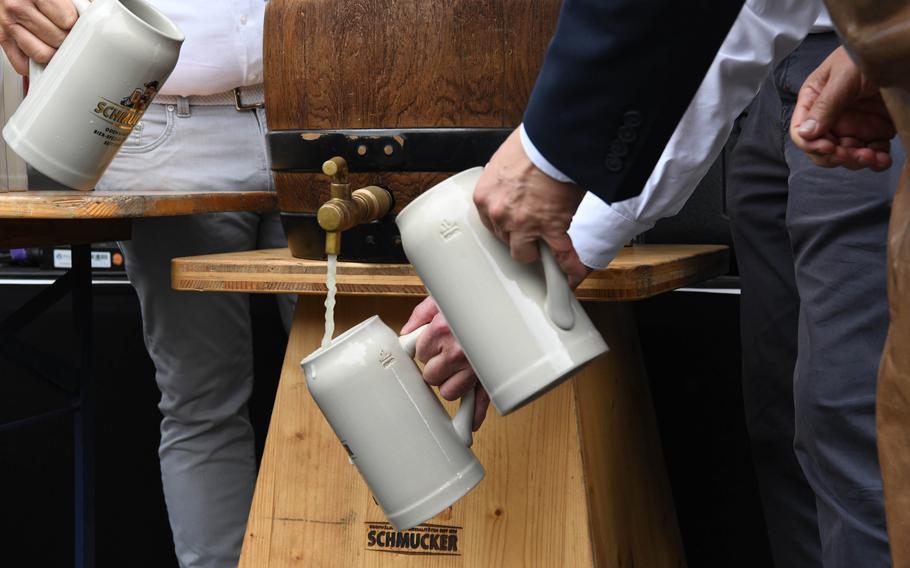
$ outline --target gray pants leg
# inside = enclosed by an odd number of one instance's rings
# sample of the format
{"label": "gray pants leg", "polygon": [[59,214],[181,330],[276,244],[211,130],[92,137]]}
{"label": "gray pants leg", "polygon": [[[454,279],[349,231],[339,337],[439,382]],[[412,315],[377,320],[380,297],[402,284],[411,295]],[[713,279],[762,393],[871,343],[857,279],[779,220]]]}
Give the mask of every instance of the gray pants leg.
{"label": "gray pants leg", "polygon": [[[807,75],[838,45],[834,33],[810,36],[764,86],[743,125],[743,137],[734,154],[731,188],[731,218],[743,282],[743,338],[746,411],[775,559],[777,566],[875,567],[890,566],[880,473],[875,442],[875,395],[877,370],[887,326],[885,234],[897,172],[881,174],[815,167],[790,141],[787,131],[796,93]],[[783,452],[788,439],[796,450],[791,456]],[[788,386],[792,397],[788,402],[783,395]],[[793,468],[793,454],[801,467]]]}
{"label": "gray pants leg", "polygon": [[[170,288],[170,262],[172,257],[287,246],[276,214],[228,213],[135,221],[131,240],[123,243],[128,273],[141,301],[145,344],[156,366],[156,380],[162,395],[159,407],[163,415],[159,453],[163,485],[179,563],[181,567],[236,567],[251,501],[256,471],[253,433],[246,409],[253,383],[252,347],[248,295],[236,294],[177,292]],[[227,107],[192,107],[190,116],[178,117],[175,108],[152,104],[139,127],[107,173],[99,189],[145,189],[268,190],[270,182],[263,140],[264,116]],[[282,312],[288,319],[290,304],[286,298]]]}
{"label": "gray pants leg", "polygon": [[794,452],[795,420],[793,393],[793,374],[796,358],[799,302],[790,243],[785,224],[789,173],[782,155],[782,134],[779,128],[780,102],[773,84],[769,80],[748,110],[739,140],[732,156],[728,190],[731,229],[741,278],[741,328],[744,405],[755,470],[767,525],[772,557],[777,568],[816,568],[822,565],[815,496],[805,477]]}

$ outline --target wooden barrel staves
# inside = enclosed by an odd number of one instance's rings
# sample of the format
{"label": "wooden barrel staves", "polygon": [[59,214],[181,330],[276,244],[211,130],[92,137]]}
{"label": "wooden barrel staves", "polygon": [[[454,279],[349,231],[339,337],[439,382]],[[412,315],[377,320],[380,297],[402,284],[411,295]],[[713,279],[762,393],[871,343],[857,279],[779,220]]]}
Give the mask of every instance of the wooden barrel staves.
{"label": "wooden barrel staves", "polygon": [[[415,0],[339,2],[332,0],[270,0],[265,19],[265,87],[269,130],[268,141],[281,210],[294,256],[320,257],[323,236],[315,222],[315,211],[329,196],[329,180],[321,172],[321,163],[337,154],[345,157],[350,167],[352,188],[377,184],[393,192],[396,212],[421,193],[452,174],[484,163],[520,121],[559,14],[560,0],[452,0],[444,3]],[[341,257],[364,260],[402,260],[393,224],[387,220],[345,235]]]}

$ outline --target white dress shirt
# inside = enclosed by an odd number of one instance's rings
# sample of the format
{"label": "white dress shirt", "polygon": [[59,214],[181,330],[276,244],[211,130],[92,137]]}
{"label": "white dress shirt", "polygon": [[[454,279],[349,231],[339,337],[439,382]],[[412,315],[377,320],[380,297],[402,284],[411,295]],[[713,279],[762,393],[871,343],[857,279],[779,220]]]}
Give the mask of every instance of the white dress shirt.
{"label": "white dress shirt", "polygon": [[[574,217],[569,233],[583,263],[592,268],[605,268],[623,246],[638,234],[651,228],[658,219],[677,214],[722,150],[736,119],[754,97],[773,66],[787,56],[808,35],[822,8],[821,0],[747,0],[693,99],[639,196],[609,205],[590,193],[586,195]],[[521,140],[526,152],[536,166],[556,179],[568,180],[535,149],[522,127]]]}
{"label": "white dress shirt", "polygon": [[228,91],[235,87],[254,85],[263,82],[262,48],[265,0],[151,0],[152,4],[173,20],[183,32],[186,38],[183,44],[177,66],[161,90],[161,94],[186,96],[195,95],[206,95]]}

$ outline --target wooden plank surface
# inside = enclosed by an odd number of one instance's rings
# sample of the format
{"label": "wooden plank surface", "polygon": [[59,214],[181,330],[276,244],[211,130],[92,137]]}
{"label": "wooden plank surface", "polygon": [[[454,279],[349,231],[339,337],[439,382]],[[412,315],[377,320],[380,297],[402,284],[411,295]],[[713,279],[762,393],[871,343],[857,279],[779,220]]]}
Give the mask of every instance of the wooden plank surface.
{"label": "wooden plank surface", "polygon": [[158,191],[89,192],[71,191],[31,191],[0,194],[0,233],[4,230],[3,219],[102,219],[154,217],[237,211],[268,211],[277,210],[277,199],[275,193],[263,191],[213,191],[207,192],[162,190]]}
{"label": "wooden plank surface", "polygon": [[[421,551],[370,547],[369,528],[386,520],[307,390],[299,360],[320,345],[324,312],[321,296],[303,296],[298,301],[240,560],[240,568],[290,568],[298,566],[321,566],[419,568],[644,566],[650,568],[678,568],[686,566],[630,306],[615,304],[586,305],[594,321],[613,349],[587,366],[574,380],[567,382],[534,403],[503,418],[491,409],[472,446],[487,475],[473,492],[428,522],[456,533],[458,538],[457,556],[443,556]],[[376,313],[396,331],[405,322],[418,298],[341,297],[336,308],[337,334]],[[451,413],[455,405],[444,403]]]}
{"label": "wooden plank surface", "polygon": [[35,219],[18,219],[6,220],[0,219],[0,248],[46,247],[60,245],[86,244],[129,239],[131,235],[131,219],[69,219],[57,220]]}
{"label": "wooden plank surface", "polygon": [[501,0],[451,0],[443,3],[421,0],[338,2],[331,0],[271,0],[266,14],[264,51],[266,100],[270,129],[396,128],[401,127],[518,127],[558,18],[561,0]]}
{"label": "wooden plank surface", "polygon": [[[269,0],[265,18],[264,66],[266,107],[271,130],[306,129],[496,127],[518,127],[558,18],[562,0],[449,0],[441,3],[418,0],[338,2],[334,0]],[[329,185],[325,176],[317,173],[279,172],[275,180],[284,211],[315,211],[328,197]],[[454,172],[390,172],[357,173],[351,176],[353,186],[378,185],[395,189],[397,209]]]}
{"label": "wooden plank surface", "polygon": [[[728,249],[720,245],[638,245],[623,249],[607,269],[593,272],[577,290],[577,296],[583,300],[632,300],[644,298],[724,274],[728,268]],[[172,285],[176,290],[268,293],[325,294],[325,262],[293,258],[287,249],[263,250],[179,258],[172,261]],[[353,263],[343,262],[338,265],[337,284],[339,294],[378,296],[426,296],[426,290],[410,265]]]}

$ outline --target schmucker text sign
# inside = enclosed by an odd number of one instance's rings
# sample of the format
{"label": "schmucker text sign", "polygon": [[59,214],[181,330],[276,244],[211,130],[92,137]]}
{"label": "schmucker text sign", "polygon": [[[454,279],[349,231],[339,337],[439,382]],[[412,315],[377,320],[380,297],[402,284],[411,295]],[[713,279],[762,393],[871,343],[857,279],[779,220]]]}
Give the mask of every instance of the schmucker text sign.
{"label": "schmucker text sign", "polygon": [[396,531],[390,523],[384,522],[367,522],[366,527],[366,549],[372,551],[414,555],[437,555],[456,556],[460,555],[461,537],[462,527],[433,524],[423,524],[406,531]]}

